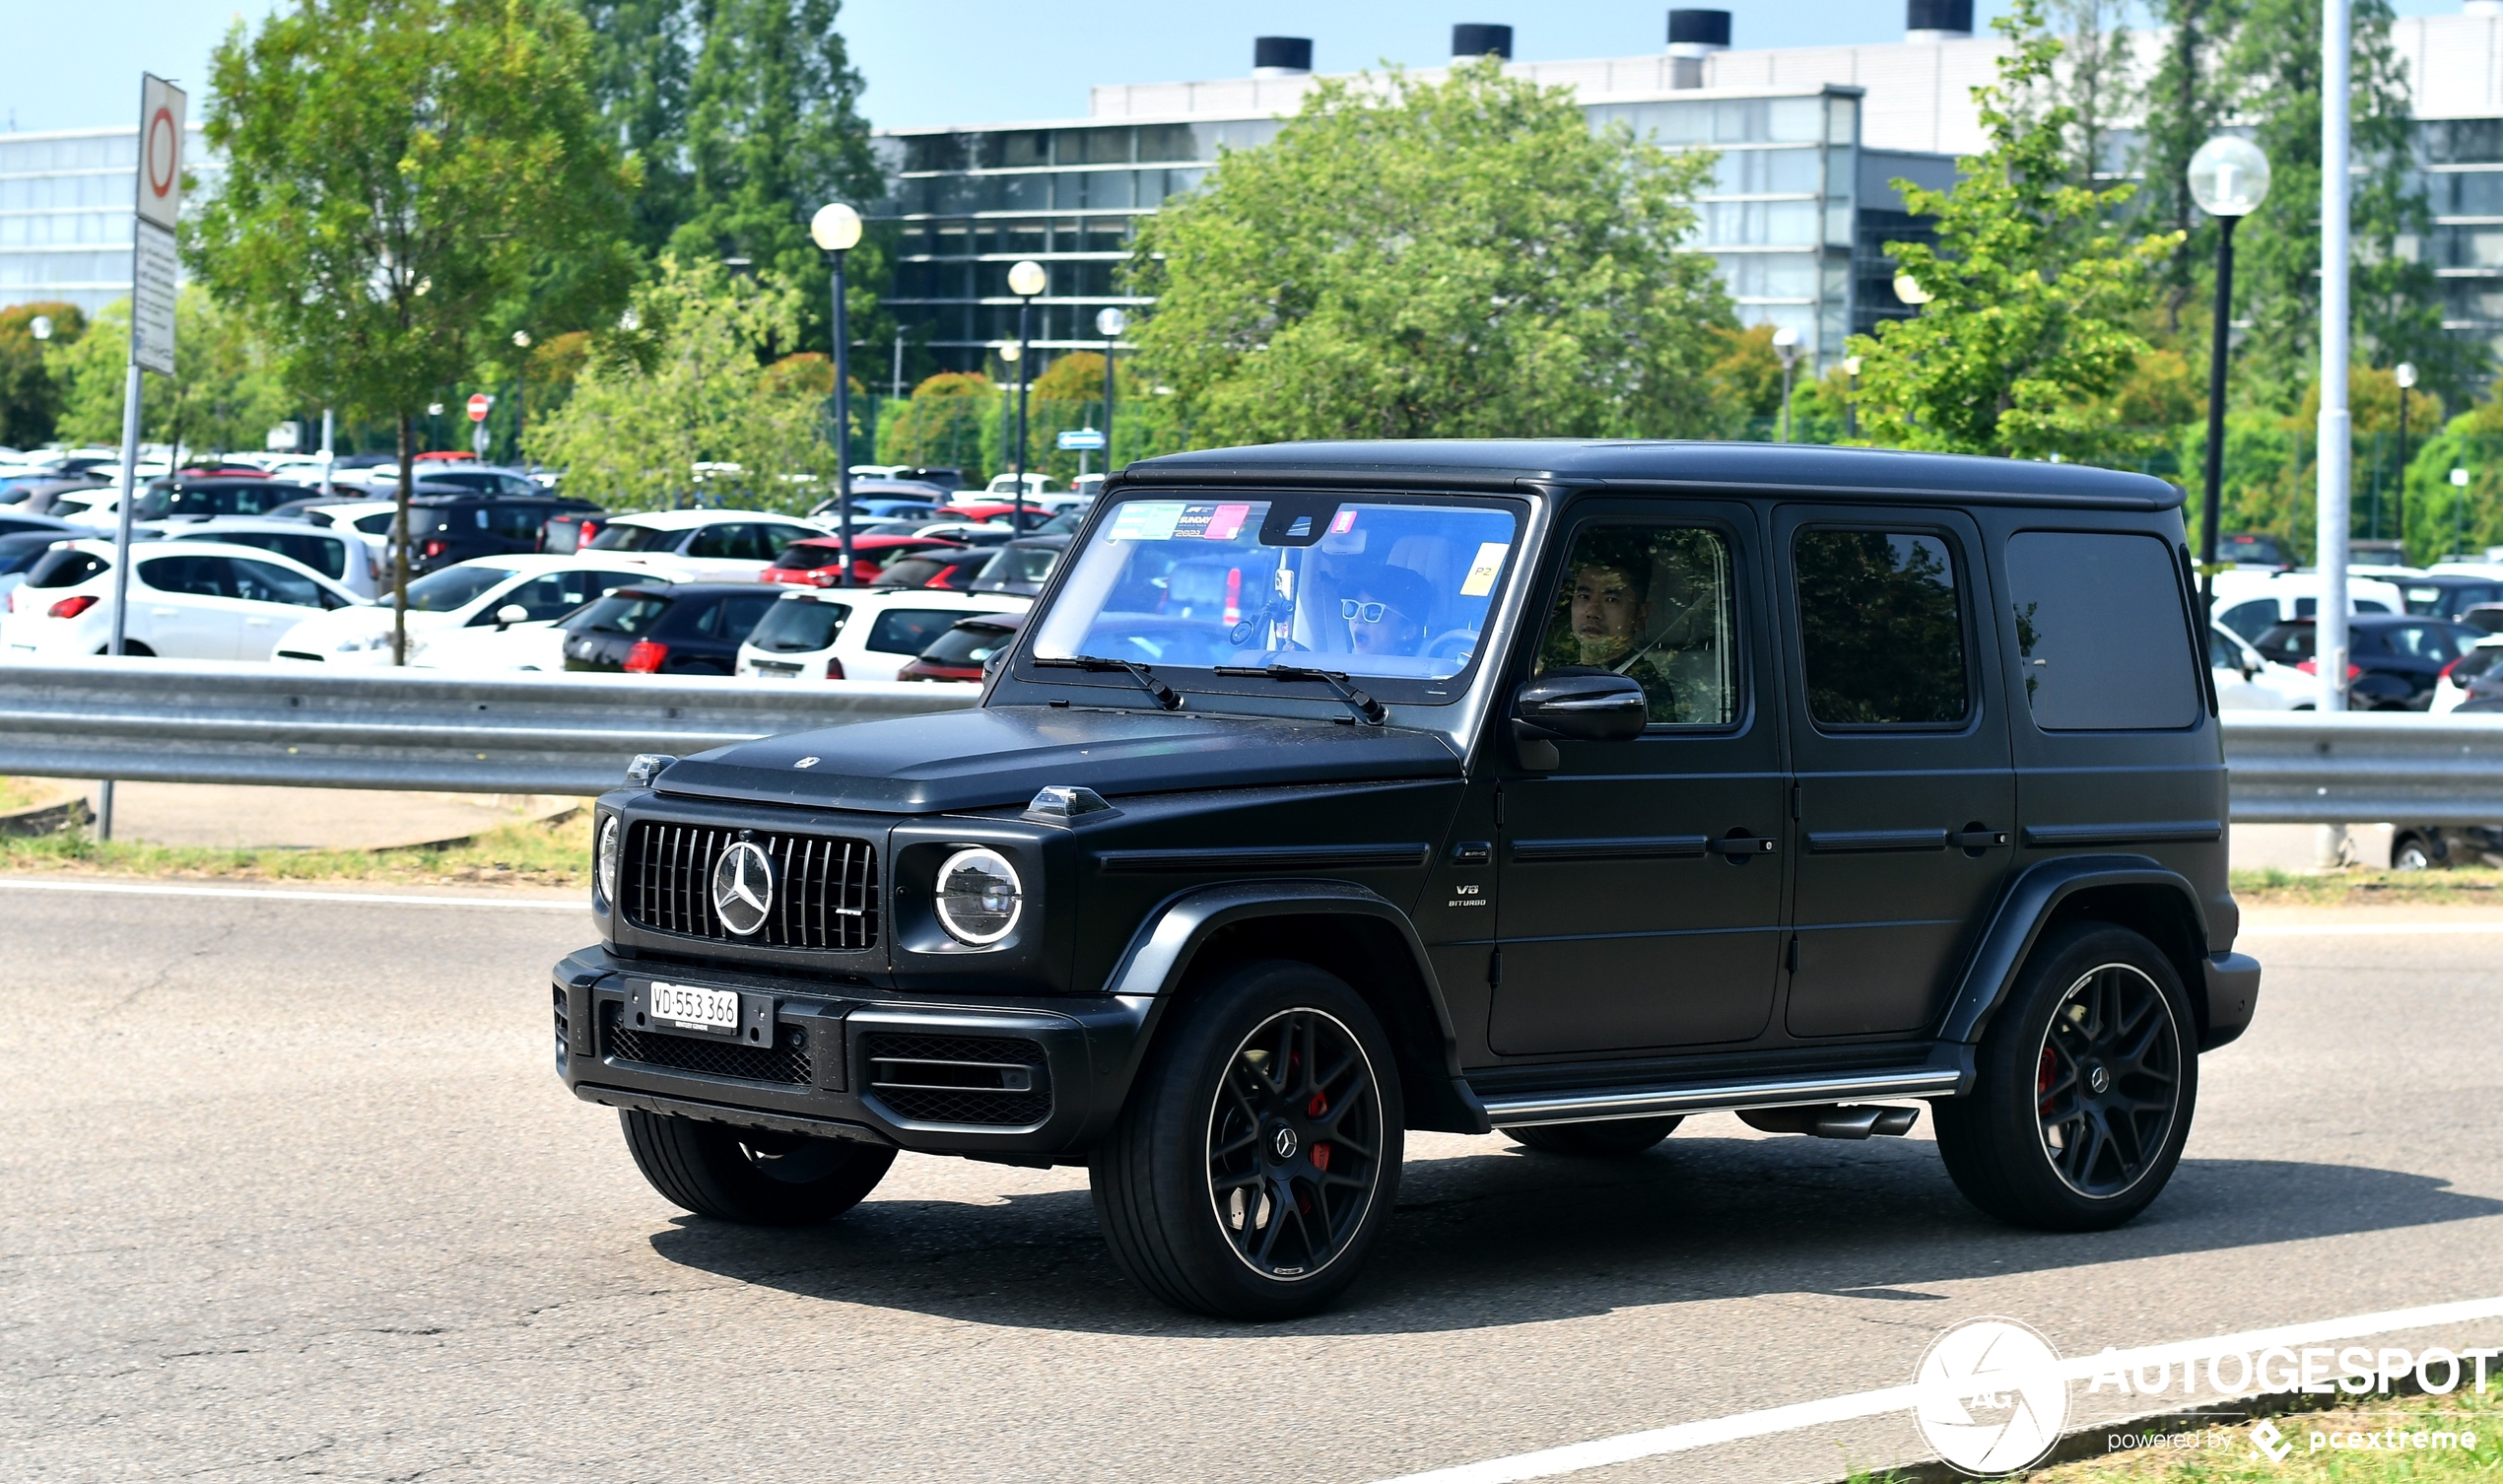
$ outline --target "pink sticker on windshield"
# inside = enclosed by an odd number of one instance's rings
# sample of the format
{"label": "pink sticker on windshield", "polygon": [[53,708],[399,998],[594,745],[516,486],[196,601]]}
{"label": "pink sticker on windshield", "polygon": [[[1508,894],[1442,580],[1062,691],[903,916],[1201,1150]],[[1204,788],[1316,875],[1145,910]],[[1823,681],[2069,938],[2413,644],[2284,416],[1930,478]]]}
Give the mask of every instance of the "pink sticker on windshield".
{"label": "pink sticker on windshield", "polygon": [[1358,512],[1352,508],[1339,510],[1333,519],[1329,528],[1331,534],[1342,534],[1352,530],[1356,522]]}
{"label": "pink sticker on windshield", "polygon": [[1251,506],[1247,504],[1219,505],[1209,517],[1204,533],[1204,539],[1215,541],[1229,541],[1236,538],[1249,517]]}

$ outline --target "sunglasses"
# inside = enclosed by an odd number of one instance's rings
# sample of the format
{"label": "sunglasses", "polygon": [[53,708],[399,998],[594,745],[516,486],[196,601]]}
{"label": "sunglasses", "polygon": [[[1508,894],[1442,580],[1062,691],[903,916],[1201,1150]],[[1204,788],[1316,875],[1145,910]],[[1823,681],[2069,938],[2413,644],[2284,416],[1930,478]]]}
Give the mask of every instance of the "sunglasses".
{"label": "sunglasses", "polygon": [[1383,602],[1364,602],[1353,599],[1341,599],[1341,610],[1343,619],[1370,624],[1382,622],[1390,610],[1390,606]]}

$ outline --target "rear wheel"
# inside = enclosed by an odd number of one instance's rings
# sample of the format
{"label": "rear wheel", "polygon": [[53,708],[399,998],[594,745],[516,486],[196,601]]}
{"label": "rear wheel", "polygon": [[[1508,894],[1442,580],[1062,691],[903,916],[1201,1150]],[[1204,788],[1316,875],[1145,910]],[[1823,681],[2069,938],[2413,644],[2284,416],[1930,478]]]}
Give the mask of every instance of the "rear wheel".
{"label": "rear wheel", "polygon": [[2391,859],[2392,869],[2402,871],[2421,871],[2435,868],[2440,862],[2428,842],[2421,836],[2410,834],[2402,836],[2394,843]]}
{"label": "rear wheel", "polygon": [[644,1178],[667,1200],[697,1214],[747,1224],[778,1226],[809,1225],[832,1219],[853,1207],[874,1188],[894,1162],[896,1150],[855,1142],[743,1128],[625,1109],[619,1114],[628,1147]]}
{"label": "rear wheel", "polygon": [[2146,938],[2126,928],[2089,922],[2064,929],[2039,947],[1986,1035],[1977,1059],[1978,1083],[1971,1096],[1934,1102],[1937,1146],[1957,1186],[1976,1206],[2005,1221],[2054,1230],[2097,1230],[2130,1220],[2157,1196],[2177,1167],[2192,1121],[2198,1071],[2191,1007],[2170,963]]}
{"label": "rear wheel", "polygon": [[1620,1158],[1643,1154],[1666,1138],[1683,1121],[1681,1116],[1578,1122],[1514,1128],[1503,1130],[1515,1143],[1538,1152],[1580,1156]]}
{"label": "rear wheel", "polygon": [[1403,1107],[1390,1046],[1372,1010],[1341,979],[1308,964],[1273,960],[1238,969],[1182,1009],[1160,1039],[1118,1121],[1090,1157],[1091,1184],[1100,1221],[1116,1260],[1128,1277],[1167,1304],[1218,1316],[1251,1319],[1288,1318],[1319,1310],[1351,1283],[1393,1208],[1402,1150]]}

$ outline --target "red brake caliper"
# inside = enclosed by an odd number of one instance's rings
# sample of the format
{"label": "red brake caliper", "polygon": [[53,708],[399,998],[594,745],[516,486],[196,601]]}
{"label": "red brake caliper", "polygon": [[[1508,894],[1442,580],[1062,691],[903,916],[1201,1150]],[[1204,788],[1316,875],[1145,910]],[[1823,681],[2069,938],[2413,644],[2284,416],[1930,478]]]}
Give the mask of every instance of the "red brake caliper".
{"label": "red brake caliper", "polygon": [[2047,1114],[2050,1111],[2048,1095],[2055,1080],[2057,1063],[2055,1054],[2049,1046],[2045,1046],[2042,1052],[2038,1070],[2037,1091],[2041,1112]]}
{"label": "red brake caliper", "polygon": [[[1327,1171],[1331,1147],[1325,1142],[1317,1142],[1311,1147],[1310,1160],[1317,1170]],[[1317,1091],[1308,1104],[1308,1116],[1318,1118],[1326,1113],[1328,1105],[1325,1094]]]}

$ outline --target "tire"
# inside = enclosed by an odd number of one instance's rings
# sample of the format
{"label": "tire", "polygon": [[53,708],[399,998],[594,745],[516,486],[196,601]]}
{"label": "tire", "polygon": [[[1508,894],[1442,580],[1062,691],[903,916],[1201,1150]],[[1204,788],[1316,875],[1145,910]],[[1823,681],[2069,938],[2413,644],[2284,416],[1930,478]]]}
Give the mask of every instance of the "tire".
{"label": "tire", "polygon": [[749,1225],[795,1226],[819,1224],[846,1212],[878,1184],[894,1161],[896,1150],[855,1142],[740,1128],[637,1110],[621,1110],[620,1118],[627,1145],[643,1177],[664,1199],[697,1214]]}
{"label": "tire", "polygon": [[1590,1121],[1505,1129],[1506,1136],[1524,1148],[1543,1153],[1589,1157],[1621,1158],[1641,1155],[1664,1140],[1682,1121],[1682,1116]]}
{"label": "tire", "polygon": [[2428,842],[2418,835],[2402,835],[2393,843],[2391,869],[2398,871],[2424,871],[2437,867],[2441,862],[2434,854]]}
{"label": "tire", "polygon": [[1937,1145],[1956,1186],[1976,1207],[2010,1223],[2058,1231],[2103,1230],[2128,1222],[2158,1195],[2177,1167],[2191,1125],[2197,1091],[2196,1026],[2190,1003],[2169,961],[2144,936],[2118,926],[2087,922],[2061,930],[2036,947],[2010,996],[1986,1033],[1977,1059],[1978,1083],[1972,1095],[1933,1102]]}
{"label": "tire", "polygon": [[1116,1263],[1139,1287],[1169,1305],[1219,1317],[1270,1321],[1315,1313],[1329,1304],[1353,1281],[1394,1207],[1403,1144],[1403,1102],[1389,1043],[1373,1012],[1342,979],[1299,961],[1264,961],[1238,968],[1182,1007],[1160,1036],[1121,1114],[1089,1159],[1094,1204]]}

